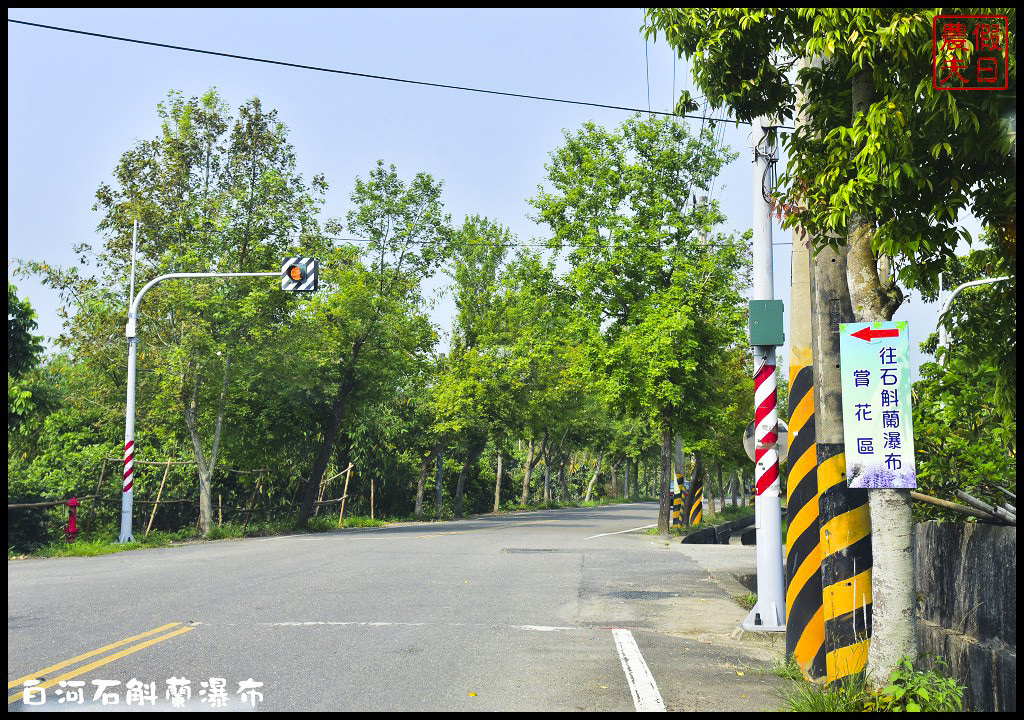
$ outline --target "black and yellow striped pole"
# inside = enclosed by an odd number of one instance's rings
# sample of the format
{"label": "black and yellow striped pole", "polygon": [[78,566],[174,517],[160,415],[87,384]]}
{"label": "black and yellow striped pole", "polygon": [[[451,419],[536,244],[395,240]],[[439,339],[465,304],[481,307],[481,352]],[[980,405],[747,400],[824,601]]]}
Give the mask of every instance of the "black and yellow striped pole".
{"label": "black and yellow striped pole", "polygon": [[839,325],[854,319],[847,283],[846,268],[847,246],[837,251],[830,247],[823,248],[813,260],[812,283],[812,341],[820,553],[826,682],[841,682],[865,668],[871,634],[872,574],[871,527],[867,490],[849,488],[846,483],[839,349]]}
{"label": "black and yellow striped pole", "polygon": [[703,465],[698,455],[693,452],[692,474],[690,482],[690,488],[688,493],[689,503],[685,509],[688,514],[688,525],[693,526],[698,524],[702,521],[703,489]]}
{"label": "black and yellow striped pole", "polygon": [[811,350],[810,303],[810,253],[798,230],[794,232],[790,311],[790,365],[788,457],[786,563],[786,651],[808,678],[817,679],[826,675],[819,533],[819,498],[817,486],[813,374]]}
{"label": "black and yellow striped pole", "polygon": [[684,450],[682,440],[678,435],[675,439],[674,465],[675,465],[673,492],[672,519],[672,527],[682,527],[683,522],[682,513],[682,508],[685,495],[684,472]]}

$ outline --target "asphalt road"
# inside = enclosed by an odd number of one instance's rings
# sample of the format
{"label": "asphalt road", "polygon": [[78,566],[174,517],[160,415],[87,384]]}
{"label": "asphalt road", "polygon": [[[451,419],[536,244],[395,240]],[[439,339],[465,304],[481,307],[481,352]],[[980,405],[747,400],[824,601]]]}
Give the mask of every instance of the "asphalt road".
{"label": "asphalt road", "polygon": [[[8,673],[10,710],[192,710],[495,711],[772,710],[781,706],[776,690],[783,682],[768,671],[783,652],[784,639],[732,632],[747,614],[731,598],[743,589],[721,581],[730,571],[755,567],[754,547],[672,545],[643,531],[657,522],[656,504],[637,504],[488,516],[455,522],[413,524],[321,534],[211,542],[85,558],[17,560],[8,562]],[[24,703],[25,679],[38,679],[47,696],[31,691],[32,708]]]}

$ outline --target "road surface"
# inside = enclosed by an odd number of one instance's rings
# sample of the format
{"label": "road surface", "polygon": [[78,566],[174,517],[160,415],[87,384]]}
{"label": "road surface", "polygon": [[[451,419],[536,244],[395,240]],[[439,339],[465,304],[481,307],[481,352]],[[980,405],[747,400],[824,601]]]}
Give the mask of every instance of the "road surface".
{"label": "road surface", "polygon": [[[639,503],[477,517],[455,522],[411,524],[317,534],[200,543],[87,558],[9,560],[8,641],[9,710],[159,709],[289,711],[499,711],[770,710],[781,706],[776,690],[783,682],[769,672],[784,639],[729,635],[747,614],[705,567],[710,553],[731,553],[753,567],[753,548],[678,545],[645,532],[657,523],[657,504]],[[25,704],[25,681],[39,679],[28,700]]]}

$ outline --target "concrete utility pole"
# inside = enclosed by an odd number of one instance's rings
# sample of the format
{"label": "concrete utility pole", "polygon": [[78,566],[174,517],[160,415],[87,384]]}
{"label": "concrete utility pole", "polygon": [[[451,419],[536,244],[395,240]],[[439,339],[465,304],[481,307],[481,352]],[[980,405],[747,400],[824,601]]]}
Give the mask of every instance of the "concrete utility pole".
{"label": "concrete utility pole", "polygon": [[[135,431],[136,360],[138,341],[136,330],[139,304],[147,291],[161,280],[174,278],[223,277],[277,277],[281,274],[277,271],[257,273],[174,273],[158,276],[145,285],[131,303],[126,330],[129,348],[128,363],[123,485],[121,519],[119,543],[133,542],[132,527],[133,499],[133,470],[135,447],[134,439]],[[132,279],[132,290],[134,286],[134,273]]]}
{"label": "concrete utility pole", "polygon": [[825,651],[826,681],[832,682],[857,673],[866,666],[870,628],[871,596],[871,521],[866,490],[848,488],[845,476],[846,469],[843,424],[839,351],[839,323],[853,322],[853,312],[846,280],[847,246],[843,245],[837,251],[831,247],[824,247],[813,260],[812,281],[812,341],[821,569]]}
{"label": "concrete utility pole", "polygon": [[[821,562],[815,433],[814,380],[812,364],[811,295],[812,238],[800,227],[793,229],[790,314],[789,433],[787,499],[786,578],[786,652],[809,678],[819,678],[825,675],[824,626],[822,615]],[[796,124],[799,129],[806,121],[803,109],[806,99],[801,92],[797,100]],[[811,65],[811,61],[802,58],[797,71]]]}
{"label": "concrete utility pole", "polygon": [[[743,624],[744,629],[764,631],[785,631],[785,604],[781,528],[781,511],[777,432],[776,348],[772,345],[752,345],[755,371],[755,516],[756,520],[758,600]],[[769,301],[774,300],[770,213],[769,204],[765,197],[764,179],[767,173],[770,152],[767,140],[769,119],[760,116],[753,123],[754,154],[753,171],[753,301]]]}

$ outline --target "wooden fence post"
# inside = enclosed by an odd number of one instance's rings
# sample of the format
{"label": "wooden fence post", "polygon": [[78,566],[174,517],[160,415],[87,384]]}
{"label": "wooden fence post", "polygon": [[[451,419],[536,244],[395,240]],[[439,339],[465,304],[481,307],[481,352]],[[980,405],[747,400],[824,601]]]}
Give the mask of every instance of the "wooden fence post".
{"label": "wooden fence post", "polygon": [[350,472],[353,466],[354,465],[350,462],[345,472],[345,483],[342,498],[338,524],[339,529],[343,527],[343,518],[345,505],[345,501],[347,497],[347,491],[349,482]]}
{"label": "wooden fence post", "polygon": [[154,520],[156,511],[159,504],[164,486],[169,470],[171,464],[171,460],[169,457],[167,464],[158,492],[158,494],[151,513],[144,535],[144,537],[148,535]]}

